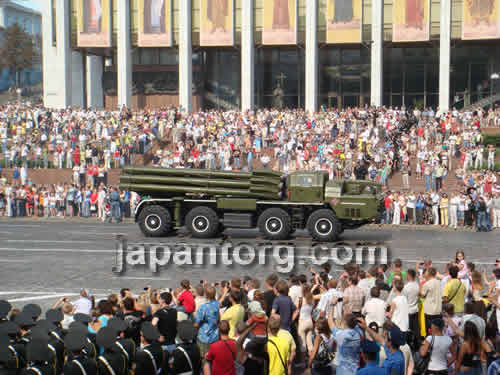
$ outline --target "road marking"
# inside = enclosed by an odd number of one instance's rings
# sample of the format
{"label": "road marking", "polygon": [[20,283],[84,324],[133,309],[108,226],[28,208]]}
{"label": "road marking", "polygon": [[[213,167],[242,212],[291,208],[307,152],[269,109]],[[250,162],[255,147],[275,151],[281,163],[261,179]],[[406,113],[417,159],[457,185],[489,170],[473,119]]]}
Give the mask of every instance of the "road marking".
{"label": "road marking", "polygon": [[66,297],[73,296],[77,296],[80,294],[76,293],[72,293],[68,294],[51,294],[38,296],[32,297],[28,297],[20,298],[9,300],[10,303],[17,302],[24,302],[28,301],[41,300],[55,298]]}
{"label": "road marking", "polygon": [[89,240],[85,241],[81,240],[40,240],[34,239],[30,240],[12,239],[6,239],[8,240],[3,240],[3,242],[31,242],[50,243],[87,243],[92,242]]}
{"label": "road marking", "polygon": [[0,251],[9,252],[17,251],[28,252],[44,252],[51,253],[55,252],[64,253],[115,253],[116,250],[104,249],[58,249],[36,248],[0,248]]}
{"label": "road marking", "polygon": [[157,278],[153,276],[149,277],[141,277],[123,276],[124,277],[115,276],[114,279],[127,280],[149,280],[153,281],[157,280],[162,281],[172,281],[172,279],[168,278]]}

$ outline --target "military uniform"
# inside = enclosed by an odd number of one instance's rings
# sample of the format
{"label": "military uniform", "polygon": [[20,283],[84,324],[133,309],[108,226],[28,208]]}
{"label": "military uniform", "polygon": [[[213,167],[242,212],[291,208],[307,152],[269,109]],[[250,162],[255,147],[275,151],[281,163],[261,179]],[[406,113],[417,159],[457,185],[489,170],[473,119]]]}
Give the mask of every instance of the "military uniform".
{"label": "military uniform", "polygon": [[97,358],[98,373],[100,375],[126,375],[128,372],[127,361],[126,357],[116,344],[116,331],[109,327],[103,327],[98,332],[96,337],[97,345],[104,349],[104,353]]}
{"label": "military uniform", "polygon": [[166,373],[168,361],[167,355],[160,344],[157,341],[160,336],[159,331],[151,323],[147,322],[143,324],[141,333],[144,339],[150,344],[146,345],[143,349],[137,352],[135,360],[135,375],[158,375]]}
{"label": "military uniform", "polygon": [[20,371],[20,375],[54,375],[55,369],[53,362],[54,356],[48,344],[48,338],[38,335],[34,335],[32,339],[26,347],[26,351],[28,363],[28,366]]}
{"label": "military uniform", "polygon": [[19,361],[18,355],[16,351],[9,340],[8,336],[0,336],[0,375],[16,375],[21,367]]}
{"label": "military uniform", "polygon": [[[119,335],[116,340],[116,345],[123,353],[127,360],[127,368],[131,369],[132,365],[135,360],[136,351],[136,347],[135,343],[132,339],[126,338],[121,338]],[[127,323],[123,320],[118,318],[113,318],[108,321],[107,326],[115,330],[118,335],[125,332],[128,327]]]}
{"label": "military uniform", "polygon": [[73,332],[70,332],[65,338],[65,344],[68,351],[72,355],[68,355],[67,363],[64,366],[63,371],[65,375],[97,375],[98,370],[96,361],[93,359],[86,356],[83,351],[88,339],[84,333],[80,331]]}

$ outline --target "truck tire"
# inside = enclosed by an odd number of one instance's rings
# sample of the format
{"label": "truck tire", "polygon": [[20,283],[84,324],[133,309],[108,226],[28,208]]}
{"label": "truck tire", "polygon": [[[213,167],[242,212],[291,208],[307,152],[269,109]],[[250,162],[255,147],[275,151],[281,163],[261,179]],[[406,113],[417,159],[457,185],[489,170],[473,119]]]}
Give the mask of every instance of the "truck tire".
{"label": "truck tire", "polygon": [[215,211],[208,207],[196,207],[191,210],[187,213],[185,220],[185,224],[188,230],[194,238],[211,238],[216,237],[219,231],[219,218]]}
{"label": "truck tire", "polygon": [[273,240],[284,240],[290,237],[292,229],[290,216],[287,212],[280,208],[268,208],[259,216],[257,224],[258,228],[261,233],[266,239]]}
{"label": "truck tire", "polygon": [[164,207],[157,205],[152,205],[144,208],[139,215],[138,219],[138,223],[141,230],[144,235],[148,237],[159,237],[167,235],[172,229],[173,225],[171,215],[168,209]]}
{"label": "truck tire", "polygon": [[321,209],[312,213],[309,217],[307,224],[307,228],[310,234],[314,240],[322,242],[332,242],[336,240],[342,229],[340,224],[333,211],[326,209]]}

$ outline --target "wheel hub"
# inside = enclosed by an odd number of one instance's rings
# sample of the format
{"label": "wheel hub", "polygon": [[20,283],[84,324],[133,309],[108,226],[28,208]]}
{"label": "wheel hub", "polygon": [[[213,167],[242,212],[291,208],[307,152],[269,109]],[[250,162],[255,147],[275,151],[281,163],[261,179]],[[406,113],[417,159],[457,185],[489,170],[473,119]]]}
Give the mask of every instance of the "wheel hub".
{"label": "wheel hub", "polygon": [[282,230],[283,225],[282,220],[276,217],[271,217],[266,220],[266,227],[268,231],[268,232],[273,233],[273,234],[278,233]]}
{"label": "wheel hub", "polygon": [[151,214],[147,216],[145,220],[145,225],[148,230],[153,232],[158,230],[161,226],[161,219],[158,215],[154,214]]}
{"label": "wheel hub", "polygon": [[324,236],[328,235],[332,232],[333,228],[333,225],[331,221],[327,219],[323,218],[323,219],[318,220],[316,224],[316,230],[319,234]]}
{"label": "wheel hub", "polygon": [[206,217],[202,216],[198,216],[193,219],[193,226],[194,230],[200,233],[207,231],[209,227],[209,221]]}

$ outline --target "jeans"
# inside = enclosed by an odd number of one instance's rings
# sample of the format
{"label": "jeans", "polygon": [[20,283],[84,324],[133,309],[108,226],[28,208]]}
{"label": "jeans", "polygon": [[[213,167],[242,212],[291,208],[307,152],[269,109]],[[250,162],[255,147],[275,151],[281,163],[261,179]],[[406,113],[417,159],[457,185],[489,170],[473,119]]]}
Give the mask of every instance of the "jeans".
{"label": "jeans", "polygon": [[117,221],[115,222],[120,222],[120,203],[118,202],[111,202],[111,217]]}
{"label": "jeans", "polygon": [[461,375],[482,375],[482,371],[481,367],[477,367],[470,370],[464,371],[459,371],[458,374]]}
{"label": "jeans", "polygon": [[392,222],[393,214],[392,209],[388,208],[390,209],[386,209],[386,215],[385,224],[391,224]]}
{"label": "jeans", "polygon": [[477,216],[477,229],[487,229],[488,226],[487,215],[485,211],[478,211]]}
{"label": "jeans", "polygon": [[426,191],[430,191],[431,189],[431,179],[429,175],[425,175],[424,177],[425,181],[425,187]]}
{"label": "jeans", "polygon": [[82,216],[85,217],[90,217],[90,201],[84,201],[83,204]]}

